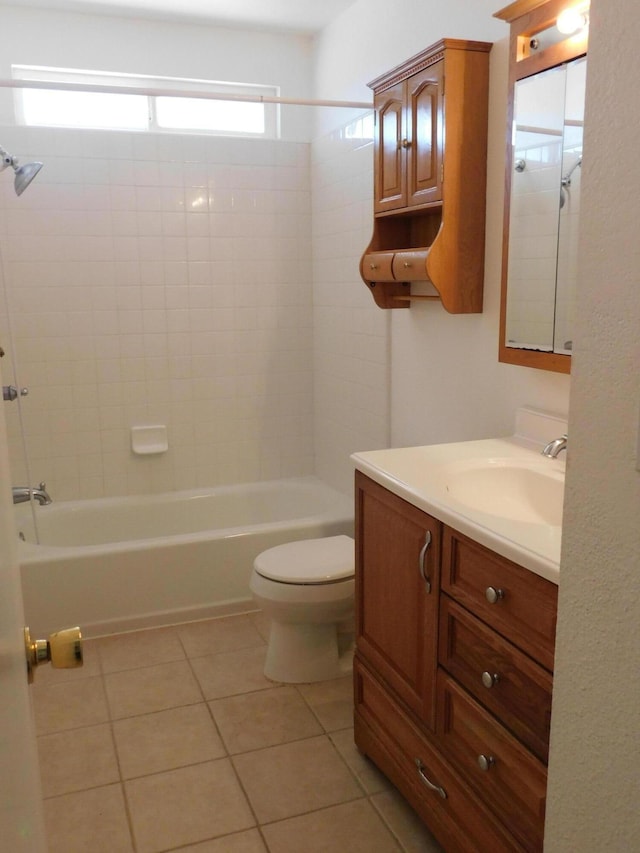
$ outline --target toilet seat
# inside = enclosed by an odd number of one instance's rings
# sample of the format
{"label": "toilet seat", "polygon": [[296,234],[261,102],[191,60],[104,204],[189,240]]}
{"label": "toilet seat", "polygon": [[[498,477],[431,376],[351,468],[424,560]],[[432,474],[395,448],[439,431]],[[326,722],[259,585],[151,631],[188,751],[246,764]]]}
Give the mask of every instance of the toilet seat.
{"label": "toilet seat", "polygon": [[355,571],[354,539],[344,535],[319,538],[291,542],[271,548],[259,554],[254,563],[255,572],[268,580],[286,584],[319,585],[336,583],[353,578]]}

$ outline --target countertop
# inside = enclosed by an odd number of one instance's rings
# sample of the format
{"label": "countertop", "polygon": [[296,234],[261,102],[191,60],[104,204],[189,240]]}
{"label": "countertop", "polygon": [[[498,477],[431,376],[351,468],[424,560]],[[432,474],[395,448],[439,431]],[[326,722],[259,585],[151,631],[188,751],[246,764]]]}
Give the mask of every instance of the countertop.
{"label": "countertop", "polygon": [[456,500],[448,490],[446,472],[453,465],[477,459],[488,460],[497,464],[504,460],[506,465],[511,460],[524,459],[527,463],[546,466],[551,476],[561,479],[564,475],[564,459],[549,459],[540,456],[540,448],[516,437],[388,449],[356,453],[351,456],[356,469],[401,498],[490,549],[554,583],[558,584],[561,540],[561,526],[540,521],[532,522],[502,517],[471,507]]}

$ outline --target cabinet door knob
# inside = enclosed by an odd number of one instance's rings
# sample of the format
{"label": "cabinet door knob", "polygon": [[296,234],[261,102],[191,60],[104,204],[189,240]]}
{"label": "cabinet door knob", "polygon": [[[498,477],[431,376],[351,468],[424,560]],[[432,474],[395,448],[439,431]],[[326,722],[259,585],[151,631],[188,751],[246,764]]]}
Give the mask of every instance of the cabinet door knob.
{"label": "cabinet door knob", "polygon": [[426,571],[425,565],[427,552],[431,544],[432,536],[430,531],[426,531],[425,540],[424,544],[421,549],[419,556],[419,572],[425,584],[427,593],[431,593],[431,583]]}
{"label": "cabinet door knob", "polygon": [[488,689],[492,688],[499,682],[500,678],[497,673],[491,673],[488,671],[484,671],[481,676],[482,684]]}
{"label": "cabinet door knob", "polygon": [[484,772],[488,772],[495,763],[495,759],[493,756],[489,756],[482,754],[480,754],[477,759],[478,767]]}
{"label": "cabinet door knob", "polygon": [[495,604],[504,598],[504,590],[490,586],[485,590],[485,596],[487,600],[490,604]]}
{"label": "cabinet door knob", "polygon": [[401,140],[400,147],[404,149],[407,149],[411,147],[411,141],[406,138],[405,138]]}

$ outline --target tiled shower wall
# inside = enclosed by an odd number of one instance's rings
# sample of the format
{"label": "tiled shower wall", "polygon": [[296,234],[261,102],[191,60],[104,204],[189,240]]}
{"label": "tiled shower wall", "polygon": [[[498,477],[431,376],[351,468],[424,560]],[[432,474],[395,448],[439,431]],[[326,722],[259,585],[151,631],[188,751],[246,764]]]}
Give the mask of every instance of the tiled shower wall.
{"label": "tiled shower wall", "polygon": [[387,447],[389,443],[389,338],[390,312],[378,309],[359,275],[359,260],[371,238],[373,222],[373,156],[372,123],[370,113],[315,140],[312,146],[314,352],[314,407],[316,472],[325,481],[348,494],[353,487],[353,469],[348,457],[352,452]]}
{"label": "tiled shower wall", "polygon": [[[15,365],[10,347],[5,306],[0,302],[4,381],[29,386],[29,395],[20,402],[31,471],[25,469],[18,404],[6,404],[14,484],[44,480],[56,500],[152,492],[313,473],[311,232],[309,144],[205,137],[17,128],[0,128],[2,145],[24,161],[37,158],[46,166],[20,199],[15,196],[7,172],[0,183],[0,245],[4,288],[10,308]],[[170,450],[159,456],[135,456],[129,446],[132,425],[167,424]]]}

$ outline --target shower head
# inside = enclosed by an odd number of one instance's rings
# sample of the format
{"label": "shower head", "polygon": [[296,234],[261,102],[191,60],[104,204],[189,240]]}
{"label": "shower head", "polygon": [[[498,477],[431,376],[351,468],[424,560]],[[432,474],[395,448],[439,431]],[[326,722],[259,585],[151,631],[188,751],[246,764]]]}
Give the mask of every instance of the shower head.
{"label": "shower head", "polygon": [[18,159],[10,154],[0,146],[0,172],[10,166],[15,171],[14,186],[16,195],[20,196],[43,166],[42,162],[31,162],[21,166],[18,165]]}

